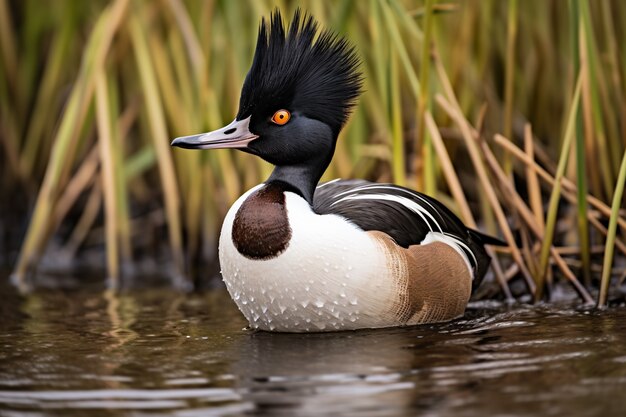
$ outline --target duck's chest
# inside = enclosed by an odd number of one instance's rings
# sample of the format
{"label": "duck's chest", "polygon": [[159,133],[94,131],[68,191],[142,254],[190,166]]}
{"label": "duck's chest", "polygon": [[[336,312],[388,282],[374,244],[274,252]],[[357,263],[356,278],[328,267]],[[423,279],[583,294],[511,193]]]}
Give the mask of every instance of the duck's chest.
{"label": "duck's chest", "polygon": [[284,331],[306,331],[333,330],[366,327],[381,327],[380,321],[388,312],[395,289],[387,284],[388,262],[375,241],[369,235],[340,217],[332,215],[317,215],[301,197],[271,184],[256,187],[245,194],[235,203],[226,216],[220,238],[220,260],[223,278],[232,297],[253,328]]}

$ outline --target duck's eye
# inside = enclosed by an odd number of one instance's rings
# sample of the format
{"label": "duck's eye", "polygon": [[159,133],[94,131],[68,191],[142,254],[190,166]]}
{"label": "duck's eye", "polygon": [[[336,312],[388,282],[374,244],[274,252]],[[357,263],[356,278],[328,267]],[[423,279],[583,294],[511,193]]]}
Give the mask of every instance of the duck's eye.
{"label": "duck's eye", "polygon": [[275,112],[271,119],[272,122],[276,124],[281,126],[285,124],[289,121],[291,116],[289,111],[285,110],[286,109],[282,109]]}

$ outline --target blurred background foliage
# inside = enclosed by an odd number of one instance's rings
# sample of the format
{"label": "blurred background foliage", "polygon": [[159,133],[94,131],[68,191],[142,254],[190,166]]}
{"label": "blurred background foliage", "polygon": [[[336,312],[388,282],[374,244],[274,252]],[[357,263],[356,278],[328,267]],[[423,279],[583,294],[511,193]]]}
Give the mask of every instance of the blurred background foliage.
{"label": "blurred background foliage", "polygon": [[156,0],[69,1],[0,0],[0,170],[2,174],[0,239],[2,261],[11,265],[15,282],[24,287],[38,266],[105,265],[110,286],[118,286],[120,276],[131,276],[144,267],[159,270],[181,286],[189,288],[195,276],[208,278],[206,265],[215,264],[218,232],[225,212],[240,194],[266,178],[272,167],[254,157],[233,151],[190,152],[168,147],[171,138],[215,129],[231,121],[236,113],[241,85],[251,61],[259,20],[277,6],[288,19],[297,6],[311,13],[322,25],[348,37],[362,57],[366,91],[340,139],[334,160],[323,180],[354,177],[396,182],[438,197],[469,224],[505,238],[510,247],[501,250],[493,268],[500,293],[512,298],[509,280],[525,283],[522,293],[540,299],[551,292],[554,266],[586,303],[602,275],[605,303],[609,280],[623,275],[612,253],[616,247],[622,260],[626,247],[622,241],[626,223],[621,212],[626,138],[626,42],[626,4],[618,0],[463,0],[212,1]]}

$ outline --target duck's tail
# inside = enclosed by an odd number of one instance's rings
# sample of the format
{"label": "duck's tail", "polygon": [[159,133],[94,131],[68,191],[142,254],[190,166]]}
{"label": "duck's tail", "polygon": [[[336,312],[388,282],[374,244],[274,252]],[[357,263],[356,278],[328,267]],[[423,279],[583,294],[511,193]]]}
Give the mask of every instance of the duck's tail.
{"label": "duck's tail", "polygon": [[508,244],[502,240],[498,238],[480,232],[472,229],[467,229],[471,237],[478,242],[482,243],[483,245],[504,246],[508,246]]}
{"label": "duck's tail", "polygon": [[477,264],[475,270],[474,279],[472,285],[473,291],[477,288],[481,282],[487,271],[491,262],[491,259],[484,246],[486,245],[503,246],[507,246],[507,243],[499,239],[472,229],[468,229],[470,246],[477,260]]}

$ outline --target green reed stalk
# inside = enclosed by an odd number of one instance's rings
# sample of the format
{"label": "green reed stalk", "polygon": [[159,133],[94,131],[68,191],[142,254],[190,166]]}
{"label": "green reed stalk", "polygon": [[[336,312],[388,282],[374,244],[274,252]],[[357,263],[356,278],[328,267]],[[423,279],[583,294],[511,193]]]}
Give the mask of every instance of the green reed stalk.
{"label": "green reed stalk", "polygon": [[[580,110],[580,104],[578,104],[576,119],[575,134],[576,175],[577,185],[577,221],[579,236],[583,276],[584,282],[588,287],[591,283],[591,263],[590,254],[589,231],[587,216],[587,206],[586,197],[588,193],[587,177],[586,172],[586,158],[585,139],[583,133],[583,114]],[[580,0],[570,1],[570,23],[571,27],[570,32],[574,75],[580,72],[580,46],[579,28],[581,24],[580,15]],[[585,77],[586,82],[590,77]]]}
{"label": "green reed stalk", "polygon": [[[426,0],[425,4],[424,23],[424,40],[422,44],[422,49],[420,75],[420,92],[418,100],[418,131],[417,140],[422,142],[421,156],[423,165],[423,190],[430,195],[435,195],[436,189],[436,180],[435,157],[432,140],[425,127],[425,112],[431,108],[429,85],[431,43],[433,31],[433,10],[434,0]],[[416,149],[420,148],[416,144]]]}
{"label": "green reed stalk", "polygon": [[[380,2],[387,28],[391,37],[394,46],[401,61],[415,97],[419,99],[420,91],[420,82],[418,79],[410,59],[409,55],[398,28],[398,24],[396,20],[394,20],[393,15],[390,8],[386,2]],[[397,71],[393,71],[392,74],[396,74]]]}
{"label": "green reed stalk", "polygon": [[57,91],[61,82],[70,51],[70,44],[76,28],[69,24],[63,26],[60,33],[56,35],[53,41],[40,86],[35,97],[33,112],[26,127],[26,137],[20,159],[20,167],[21,175],[32,178],[35,174],[34,170],[41,147],[45,145],[45,141],[42,139],[46,131],[54,121],[53,115],[50,111],[50,103],[54,101],[54,95]]}
{"label": "green reed stalk", "polygon": [[[515,58],[517,34],[518,22],[518,0],[509,0],[508,5],[507,32],[507,39],[505,71],[504,102],[504,136],[512,140],[513,136],[512,123],[513,125],[513,109],[515,70],[516,65]],[[510,156],[506,155],[504,161],[504,169],[509,175],[512,171],[512,164]]]}
{"label": "green reed stalk", "polygon": [[544,239],[541,246],[540,257],[538,281],[535,296],[536,301],[540,300],[543,296],[543,288],[547,272],[550,254],[550,249],[552,245],[557,218],[558,206],[562,186],[561,182],[564,175],[574,134],[576,117],[578,112],[582,82],[582,78],[579,73],[567,120],[566,127],[557,169],[555,176],[555,183],[551,193],[548,207]]}
{"label": "green reed stalk", "polygon": [[105,232],[107,271],[109,287],[114,289],[118,288],[119,282],[118,226],[119,220],[117,214],[117,194],[116,190],[112,126],[107,78],[103,70],[96,78],[96,108],[98,131],[98,139],[100,155],[105,211]]}
{"label": "green reed stalk", "polygon": [[[120,264],[127,265],[131,262],[132,254],[130,218],[127,183],[125,179],[124,148],[125,140],[128,133],[128,127],[123,125],[128,122],[129,115],[134,118],[136,114],[131,108],[119,117],[112,121],[112,127],[111,131],[112,139],[112,149],[114,185],[116,193],[115,200],[116,204],[117,232],[119,243]],[[119,100],[119,86],[115,77],[109,76],[108,88],[109,102],[110,107],[109,112],[112,115],[120,115]]]}
{"label": "green reed stalk", "polygon": [[392,144],[392,169],[394,182],[402,186],[406,185],[405,162],[405,155],[403,131],[402,126],[402,114],[401,95],[399,81],[399,76],[397,66],[397,55],[395,50],[391,52],[390,80],[391,86],[391,112],[390,116],[391,122]]}
{"label": "green reed stalk", "polygon": [[591,18],[591,13],[588,0],[577,0],[580,7],[580,15],[582,23],[582,36],[584,37],[585,49],[589,85],[589,89],[591,102],[591,111],[593,118],[593,127],[592,131],[596,134],[593,142],[597,148],[599,163],[599,169],[603,180],[602,182],[605,193],[609,199],[611,197],[613,180],[612,163],[607,151],[607,140],[602,108],[600,103],[599,92],[599,88],[600,78],[604,78],[604,73],[598,70],[600,62],[598,49]]}
{"label": "green reed stalk", "polygon": [[[370,9],[372,12],[372,18],[368,28],[368,32],[362,37],[361,44],[367,44],[371,42],[373,49],[363,51],[366,63],[364,74],[370,76],[370,85],[372,82],[372,74],[376,82],[374,91],[368,92],[365,95],[366,106],[372,115],[377,128],[381,130],[386,130],[388,126],[387,117],[390,105],[390,92],[388,80],[390,56],[391,52],[389,48],[385,46],[389,43],[382,21],[379,3],[375,0],[371,0],[370,5]],[[376,60],[374,57],[382,58]],[[371,68],[368,72],[368,67]]]}
{"label": "green reed stalk", "polygon": [[603,308],[607,306],[608,290],[610,282],[613,260],[617,227],[617,223],[620,216],[620,211],[624,189],[626,182],[626,152],[624,152],[621,163],[617,181],[613,195],[613,199],[605,248],[601,281],[597,304],[598,308]]}

